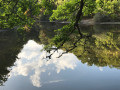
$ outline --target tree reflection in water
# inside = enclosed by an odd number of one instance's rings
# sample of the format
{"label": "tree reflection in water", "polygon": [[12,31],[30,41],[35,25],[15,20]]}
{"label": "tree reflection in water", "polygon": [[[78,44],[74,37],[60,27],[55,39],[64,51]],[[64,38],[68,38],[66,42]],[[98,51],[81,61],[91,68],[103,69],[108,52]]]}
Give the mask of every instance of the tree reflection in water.
{"label": "tree reflection in water", "polygon": [[[75,48],[74,46],[74,44],[77,40],[77,38],[78,34],[76,32],[71,35],[69,40],[64,43],[64,44],[60,49],[64,50],[63,54],[64,54],[68,51],[67,50],[76,55],[82,63],[86,63],[91,66],[94,65],[101,67],[105,66],[109,66],[110,68],[114,67],[115,68],[119,68],[120,66],[120,54],[119,56],[120,50],[120,29],[119,25],[97,25],[93,26],[88,26],[82,27],[81,25],[83,35],[84,35],[77,43]],[[40,38],[41,42],[49,47],[49,43],[51,43],[51,38],[50,38],[48,33],[47,30],[41,30],[40,33]],[[54,50],[56,48],[51,48],[50,46],[50,50]],[[91,37],[87,37],[87,35],[91,35]],[[72,47],[74,47],[74,48],[73,50]],[[55,45],[54,43],[53,45]],[[48,47],[47,49],[49,49]],[[56,49],[55,51],[57,51]],[[44,37],[45,36],[47,37]]]}
{"label": "tree reflection in water", "polygon": [[[83,37],[76,45],[78,46],[69,52],[77,56],[78,59],[81,60],[82,63],[86,63],[90,66],[95,65],[101,68],[99,69],[102,70],[102,68],[100,67],[108,66],[111,68],[120,68],[120,54],[119,56],[120,50],[120,28],[118,24],[118,26],[112,25],[107,26],[103,25],[98,25],[94,26],[81,26],[82,32],[85,35],[91,34],[91,37]],[[7,69],[11,67],[14,65],[15,61],[16,63],[18,53],[20,53],[22,48],[23,48],[23,45],[26,44],[29,39],[33,39],[35,41],[39,44],[49,45],[53,36],[54,36],[54,32],[51,30],[57,29],[57,27],[61,27],[62,25],[63,24],[58,24],[56,25],[52,23],[46,23],[45,25],[39,24],[38,25],[39,30],[35,30],[39,32],[39,39],[38,37],[38,33],[33,33],[29,35],[18,33],[17,34],[12,32],[6,33],[0,33],[0,59],[2,63],[0,63],[0,85],[3,85],[4,82],[8,80],[9,74],[12,71]],[[70,49],[73,44],[74,40],[76,40],[77,33],[73,33],[70,37],[70,40],[65,43],[64,43],[63,47],[59,48],[62,49],[64,52],[66,49]],[[67,64],[63,64],[67,66],[62,67],[62,69],[67,68],[74,69],[76,65],[74,62],[73,64],[70,58],[69,64],[70,65],[68,68]],[[32,77],[33,78],[35,78],[34,76],[31,76],[31,78],[33,81]],[[45,61],[43,64],[47,64]],[[58,72],[60,72],[61,69],[57,71]],[[38,86],[42,85],[40,84],[36,85]],[[62,57],[63,57],[66,55],[64,54]],[[59,64],[58,62],[54,64]],[[24,67],[22,68],[26,70],[28,70],[24,68]],[[30,55],[25,55],[28,56],[32,56]],[[34,85],[35,85],[35,83],[33,80]],[[41,71],[41,72],[45,72],[43,71],[45,70]],[[59,80],[57,81],[61,81],[63,80]],[[66,61],[67,63],[67,60],[63,60]],[[35,52],[34,55],[36,55]],[[52,62],[52,60],[49,61]],[[40,72],[38,73],[39,75],[40,73]],[[23,74],[26,75],[26,73]],[[62,64],[62,59],[61,62]],[[57,67],[60,65],[56,66]],[[37,73],[37,71],[35,72]],[[50,28],[47,28],[48,27]]]}

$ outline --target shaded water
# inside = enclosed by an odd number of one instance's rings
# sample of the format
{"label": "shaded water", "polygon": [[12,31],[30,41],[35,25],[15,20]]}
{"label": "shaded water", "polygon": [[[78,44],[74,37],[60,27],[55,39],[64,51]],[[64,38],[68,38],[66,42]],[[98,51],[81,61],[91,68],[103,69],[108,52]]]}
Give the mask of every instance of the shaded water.
{"label": "shaded water", "polygon": [[[64,49],[60,49],[58,53],[54,53],[51,60],[47,60],[43,58],[49,53],[46,53],[46,51],[42,51],[44,45],[49,43],[48,42],[54,35],[54,34],[53,30],[58,28],[62,26],[62,24],[46,23],[43,24],[40,24],[36,26],[39,28],[35,28],[33,29],[37,32],[33,31],[32,33],[16,32],[0,32],[0,86],[0,90],[68,90],[119,90],[120,88],[120,77],[119,79],[120,73],[120,39],[120,26],[118,25],[105,25],[85,26],[81,26],[82,32],[84,33],[88,33],[92,34],[92,37],[86,42],[85,47],[82,46],[82,42],[72,51],[66,54],[59,58],[56,58],[60,53],[64,51]],[[72,43],[70,42],[66,43],[66,47],[70,45]]]}

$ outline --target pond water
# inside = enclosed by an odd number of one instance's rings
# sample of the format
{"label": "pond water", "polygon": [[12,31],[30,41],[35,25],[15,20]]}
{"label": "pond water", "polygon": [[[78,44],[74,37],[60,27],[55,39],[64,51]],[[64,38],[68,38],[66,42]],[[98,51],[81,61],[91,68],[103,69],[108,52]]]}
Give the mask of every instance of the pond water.
{"label": "pond water", "polygon": [[[45,23],[43,24],[39,24],[38,26],[40,30],[33,31],[32,33],[16,32],[10,31],[12,32],[0,32],[0,90],[120,90],[120,26],[118,25],[103,25],[85,26],[81,26],[82,32],[85,33],[91,33],[92,37],[87,41],[86,46],[86,47],[79,46],[72,51],[63,55],[59,58],[56,57],[58,57],[60,53],[64,52],[63,48],[53,54],[51,59],[49,60],[45,58],[48,54],[47,52],[43,50],[44,45],[48,43],[49,39],[53,37],[54,33],[53,30],[57,28],[62,26],[62,24]],[[84,50],[82,49],[85,48]],[[82,52],[85,51],[84,53]]]}

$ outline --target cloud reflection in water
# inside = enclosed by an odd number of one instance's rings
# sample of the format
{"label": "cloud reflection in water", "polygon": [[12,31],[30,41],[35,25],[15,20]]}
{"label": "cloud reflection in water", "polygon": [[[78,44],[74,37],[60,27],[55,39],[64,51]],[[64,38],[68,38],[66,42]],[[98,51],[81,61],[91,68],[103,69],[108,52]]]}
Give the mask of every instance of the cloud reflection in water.
{"label": "cloud reflection in water", "polygon": [[[43,48],[43,46],[38,44],[34,41],[33,40],[29,40],[27,44],[25,45],[24,46],[24,47],[18,55],[18,59],[19,58],[16,62],[16,66],[14,67],[13,68],[12,73],[11,71],[11,76],[15,76],[20,75],[25,76],[29,76],[30,79],[33,85],[33,86],[40,87],[44,84],[47,83],[55,83],[63,81],[63,79],[60,79],[50,80],[46,82],[41,80],[41,74],[43,73],[47,73],[48,77],[52,76],[52,73],[55,72],[57,73],[55,74],[59,74],[61,71],[62,70],[70,69],[74,70],[77,65],[77,63],[78,61],[76,56],[70,53],[64,55],[60,58],[56,58],[59,54],[57,53],[53,54],[52,59],[52,60],[47,61],[42,58],[46,56],[46,52],[45,51],[41,51]],[[62,50],[58,50],[61,52],[62,52]]]}

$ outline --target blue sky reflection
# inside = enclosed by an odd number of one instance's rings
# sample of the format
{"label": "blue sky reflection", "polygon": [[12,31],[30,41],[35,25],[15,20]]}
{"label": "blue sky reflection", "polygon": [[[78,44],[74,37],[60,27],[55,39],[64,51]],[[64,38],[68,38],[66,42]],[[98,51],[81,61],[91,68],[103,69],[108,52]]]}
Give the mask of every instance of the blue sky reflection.
{"label": "blue sky reflection", "polygon": [[[119,79],[120,74],[120,70],[115,68],[103,67],[98,67],[94,65],[92,66],[88,66],[86,62],[86,64],[81,63],[81,61],[77,59],[77,57],[73,54],[71,53],[65,54],[60,58],[56,58],[59,54],[57,53],[53,54],[52,59],[48,61],[44,59],[42,59],[46,56],[46,52],[44,51],[40,51],[43,49],[43,45],[40,45],[35,42],[36,41],[30,40],[24,46],[20,53],[18,54],[19,60],[18,58],[15,64],[16,64],[12,69],[10,73],[12,75],[11,76],[7,82],[5,84],[5,90],[49,90],[120,90],[120,77]],[[62,52],[62,50],[59,50],[59,52]],[[0,90],[2,88],[4,87],[0,87]]]}
{"label": "blue sky reflection", "polygon": [[[51,75],[53,71],[57,73],[55,74],[59,74],[62,70],[70,69],[74,70],[77,65],[77,62],[79,62],[76,57],[76,56],[70,53],[64,55],[60,58],[56,58],[58,55],[58,53],[56,53],[52,56],[52,60],[45,61],[47,60],[43,59],[46,55],[46,52],[44,51],[41,52],[41,51],[43,48],[43,46],[38,44],[34,41],[33,40],[29,40],[27,44],[25,44],[23,48],[19,54],[18,53],[18,58],[20,58],[16,61],[16,65],[13,69],[11,73],[12,75],[10,76],[15,76],[20,75],[25,76],[29,76],[30,79],[33,85],[33,86],[40,87],[41,87],[44,82],[41,81],[41,74],[47,72],[48,77],[49,76]],[[58,80],[60,79],[57,79],[53,80],[47,81],[47,83],[54,83],[63,81],[62,79]],[[59,52],[62,52],[62,50],[59,50]]]}

